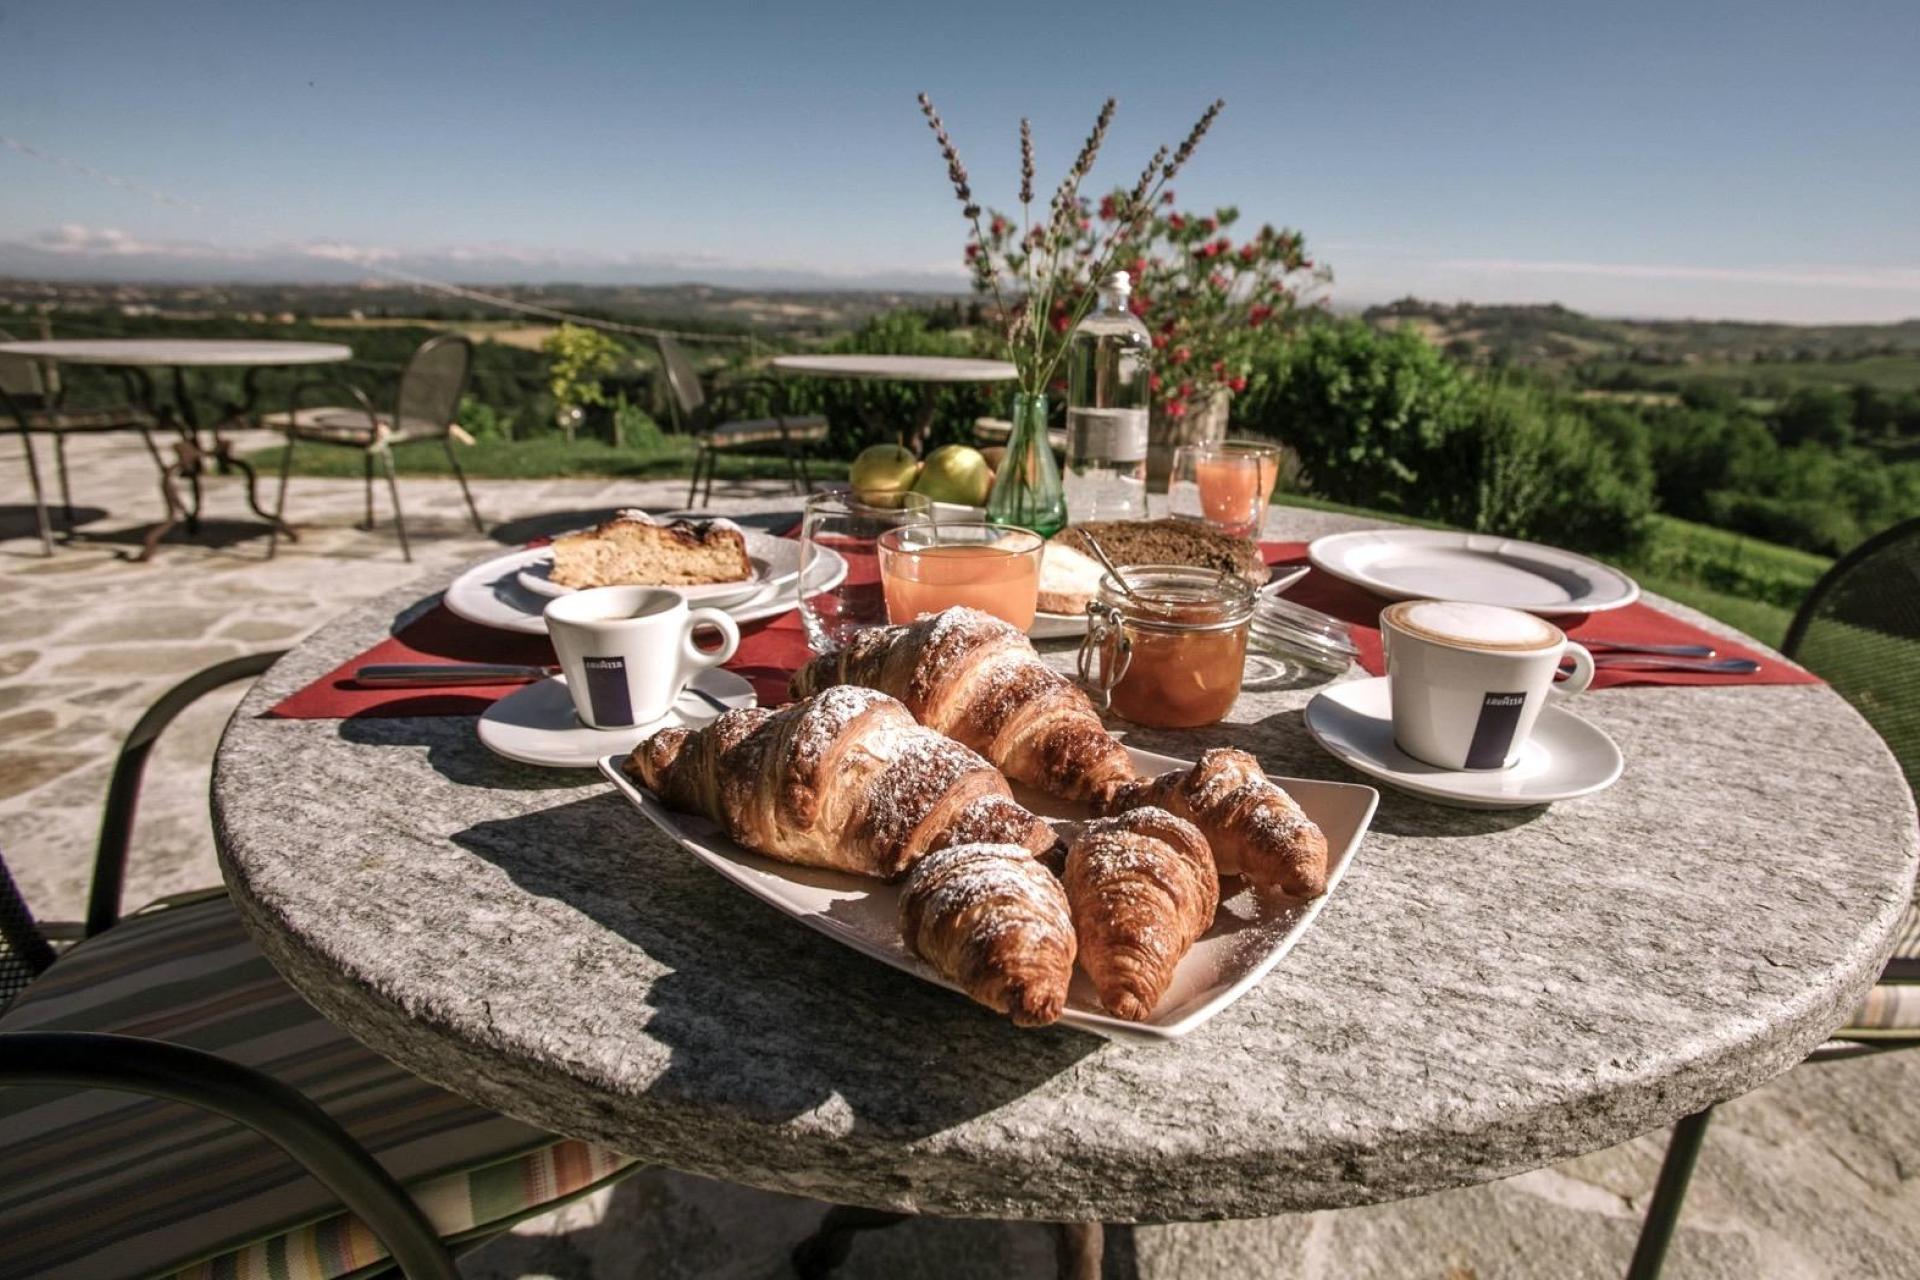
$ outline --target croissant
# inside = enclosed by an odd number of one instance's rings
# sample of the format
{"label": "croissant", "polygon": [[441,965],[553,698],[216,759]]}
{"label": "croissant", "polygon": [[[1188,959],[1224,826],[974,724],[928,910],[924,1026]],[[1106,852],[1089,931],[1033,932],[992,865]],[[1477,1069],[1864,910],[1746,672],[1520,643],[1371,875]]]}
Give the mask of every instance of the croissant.
{"label": "croissant", "polygon": [[668,728],[639,745],[622,766],[625,773],[653,791],[671,809],[701,814],[717,822],[743,847],[783,861],[891,879],[931,849],[962,841],[992,840],[1043,853],[1056,842],[1051,827],[1015,803],[1003,776],[973,751],[923,727],[895,700],[870,689],[836,688],[778,711],[755,708],[726,712],[702,729]]}
{"label": "croissant", "polygon": [[1206,839],[1193,825],[1160,808],[1148,806],[1087,824],[1069,846],[1064,882],[1083,967],[1092,980],[1103,1007],[1118,1017],[1138,1022],[1150,1016],[1171,983],[1178,962],[1211,925],[1218,905],[1218,878]]}
{"label": "croissant", "polygon": [[958,607],[910,623],[863,632],[842,650],[816,658],[793,677],[790,692],[800,698],[826,687],[845,684],[879,689],[901,700],[917,720],[979,752],[1013,779],[1065,800],[1101,803],[1137,774],[1123,746],[1106,731],[1085,692],[1041,661],[1026,636],[1008,623],[973,609]]}
{"label": "croissant", "polygon": [[1293,897],[1312,898],[1326,890],[1328,851],[1325,835],[1285,790],[1268,780],[1254,756],[1233,748],[1216,748],[1205,751],[1194,766],[1122,786],[1106,808],[1114,814],[1152,804],[1194,823],[1208,839],[1219,874],[1242,876],[1255,884],[1270,885]]}
{"label": "croissant", "polygon": [[1040,1026],[1057,1021],[1065,1005],[1076,952],[1075,930],[1066,895],[1054,875],[1018,845],[974,843],[951,845],[923,856],[909,872],[900,899],[900,927],[904,944],[979,1003],[1011,1017],[1018,1026]]}

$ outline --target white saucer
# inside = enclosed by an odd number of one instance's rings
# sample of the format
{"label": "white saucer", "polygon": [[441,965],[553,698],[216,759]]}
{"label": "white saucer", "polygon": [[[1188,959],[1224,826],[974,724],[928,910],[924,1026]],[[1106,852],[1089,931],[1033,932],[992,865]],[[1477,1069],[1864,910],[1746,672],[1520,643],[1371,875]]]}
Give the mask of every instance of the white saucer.
{"label": "white saucer", "polygon": [[1405,754],[1394,741],[1386,676],[1332,685],[1316,696],[1305,710],[1305,725],[1316,740],[1334,756],[1360,772],[1445,806],[1473,809],[1506,809],[1542,805],[1605,790],[1620,777],[1625,762],[1618,748],[1603,731],[1550,702],[1542,709],[1531,737],[1512,768],[1499,771],[1453,771],[1427,765]]}
{"label": "white saucer", "polygon": [[697,728],[714,720],[721,712],[690,690],[696,687],[735,709],[753,706],[758,701],[752,687],[743,677],[712,667],[695,678],[668,715],[646,724],[615,730],[597,730],[583,725],[577,717],[563,676],[540,681],[495,702],[479,719],[478,734],[482,743],[498,755],[521,763],[560,768],[592,768],[605,755],[627,752],[659,730],[676,725]]}

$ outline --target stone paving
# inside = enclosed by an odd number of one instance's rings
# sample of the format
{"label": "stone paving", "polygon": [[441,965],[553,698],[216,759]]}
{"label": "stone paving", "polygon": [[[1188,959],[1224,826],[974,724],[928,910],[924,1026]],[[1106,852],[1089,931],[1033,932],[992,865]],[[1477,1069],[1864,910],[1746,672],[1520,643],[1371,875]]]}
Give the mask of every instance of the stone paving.
{"label": "stone paving", "polygon": [[[357,481],[295,480],[287,512],[304,536],[269,563],[232,477],[210,481],[205,541],[170,541],[150,565],[123,559],[161,507],[150,463],[137,442],[81,439],[70,450],[83,537],[44,560],[38,550],[17,438],[0,441],[0,846],[35,909],[53,919],[78,914],[112,754],[145,705],[180,677],[227,656],[289,645],[347,604],[524,538],[524,520],[549,513],[680,502],[685,490],[674,482],[478,482],[474,489],[493,536],[473,532],[451,480],[402,480],[416,563],[402,562],[380,500],[381,529],[360,532],[362,493]],[[1679,1279],[1920,1275],[1920,1110],[1903,1104],[1920,1089],[1920,1052],[1799,1070],[1718,1110],[1666,1273]],[[1132,1270],[1142,1277],[1602,1277],[1622,1274],[1665,1140],[1661,1133],[1496,1184],[1392,1205],[1276,1220],[1141,1228],[1132,1235]],[[765,1276],[786,1275],[785,1252],[818,1222],[821,1205],[651,1170],[593,1198],[528,1224],[462,1261],[468,1277]],[[135,836],[128,904],[217,880],[205,804],[211,751],[240,690],[207,699],[177,724],[153,756]],[[840,1275],[858,1277],[1050,1275],[1051,1235],[1038,1225],[923,1221],[862,1237]]]}

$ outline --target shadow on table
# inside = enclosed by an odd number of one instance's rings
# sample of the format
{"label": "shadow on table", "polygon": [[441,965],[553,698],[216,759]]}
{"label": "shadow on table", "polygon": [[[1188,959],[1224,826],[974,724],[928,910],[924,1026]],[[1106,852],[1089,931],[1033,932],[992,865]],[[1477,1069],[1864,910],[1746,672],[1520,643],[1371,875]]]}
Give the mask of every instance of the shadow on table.
{"label": "shadow on table", "polygon": [[1065,1029],[1019,1030],[956,995],[857,954],[730,885],[652,829],[612,792],[518,817],[482,822],[454,835],[455,843],[494,863],[528,892],[563,902],[640,949],[667,972],[628,999],[648,1038],[670,1049],[670,1065],[645,1090],[662,1105],[693,1117],[747,1116],[762,1124],[781,1124],[819,1109],[824,1114],[801,1123],[812,1130],[847,1125],[905,1142],[936,1134],[1025,1095],[1104,1046],[1100,1038]]}
{"label": "shadow on table", "polygon": [[[388,704],[383,715],[358,715],[339,721],[339,735],[345,741],[363,745],[400,747],[426,746],[429,765],[449,781],[460,786],[517,791],[550,790],[576,788],[598,777],[594,770],[552,769],[514,763],[495,755],[478,741],[473,721],[464,714],[448,714],[448,695],[428,693],[407,702],[419,704],[419,714],[408,715],[403,709],[408,703]],[[468,698],[477,705],[471,714],[476,716],[487,704]]]}
{"label": "shadow on table", "polygon": [[[489,529],[488,537],[511,547],[522,547],[538,538],[548,538],[603,523],[628,507],[604,507],[545,513],[504,522]],[[713,517],[723,517],[741,526],[779,535],[788,531],[796,521],[803,499],[795,496],[792,510],[754,513],[712,512]],[[655,504],[641,508],[655,515],[686,511],[684,506]],[[736,496],[761,498],[766,496],[763,491],[747,490]],[[717,489],[716,497],[734,496]]]}

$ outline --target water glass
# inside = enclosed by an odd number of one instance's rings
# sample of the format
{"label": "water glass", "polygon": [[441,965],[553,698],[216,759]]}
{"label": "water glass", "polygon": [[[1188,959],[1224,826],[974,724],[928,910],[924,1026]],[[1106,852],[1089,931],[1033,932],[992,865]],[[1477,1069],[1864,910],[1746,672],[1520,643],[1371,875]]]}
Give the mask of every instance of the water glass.
{"label": "water glass", "polygon": [[1176,450],[1169,487],[1169,510],[1174,517],[1198,520],[1232,537],[1251,538],[1259,535],[1278,477],[1280,454],[1277,446],[1251,441],[1229,441],[1218,444],[1182,446]]}
{"label": "water glass", "polygon": [[[880,536],[896,528],[932,524],[932,503],[925,495],[908,492],[839,491],[814,494],[806,502],[801,534],[799,608],[810,648],[818,654],[838,649],[861,632],[889,622],[877,553]],[[835,564],[823,551],[835,552],[846,564],[845,578],[830,586]]]}

